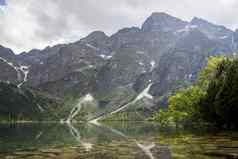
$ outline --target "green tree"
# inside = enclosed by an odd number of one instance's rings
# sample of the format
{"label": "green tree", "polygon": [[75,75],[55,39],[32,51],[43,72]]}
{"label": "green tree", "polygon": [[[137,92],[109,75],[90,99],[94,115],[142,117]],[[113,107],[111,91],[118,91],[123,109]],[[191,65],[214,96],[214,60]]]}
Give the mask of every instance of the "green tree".
{"label": "green tree", "polygon": [[213,78],[216,72],[218,65],[223,61],[227,59],[225,56],[212,56],[214,57],[209,57],[207,64],[207,66],[203,69],[200,71],[196,85],[197,85],[202,89],[206,91],[208,87],[209,83]]}
{"label": "green tree", "polygon": [[197,86],[191,86],[191,87],[179,91],[174,95],[169,97],[168,102],[169,107],[168,110],[160,110],[160,112],[155,115],[152,119],[158,121],[162,124],[166,124],[175,125],[179,123],[191,122],[195,120],[194,118],[198,118],[199,114],[198,113],[198,104],[200,100],[201,97],[205,95],[205,92]]}
{"label": "green tree", "polygon": [[201,99],[200,106],[200,111],[202,115],[203,118],[208,122],[213,123],[217,126],[222,127],[227,129],[238,128],[238,122],[237,118],[238,110],[238,59],[226,59],[221,62],[218,66],[214,77],[210,82],[208,88],[207,93],[205,97]]}

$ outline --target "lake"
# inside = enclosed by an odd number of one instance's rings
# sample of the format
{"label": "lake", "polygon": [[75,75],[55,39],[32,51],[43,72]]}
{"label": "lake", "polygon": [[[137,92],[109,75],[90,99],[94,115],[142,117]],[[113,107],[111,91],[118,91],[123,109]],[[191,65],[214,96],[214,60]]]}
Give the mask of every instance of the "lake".
{"label": "lake", "polygon": [[232,132],[217,132],[213,130],[205,130],[201,129],[195,130],[189,130],[170,128],[162,128],[153,123],[135,122],[113,122],[99,125],[74,123],[74,124],[45,123],[39,124],[22,124],[12,125],[4,124],[0,125],[0,158],[3,159],[173,159],[217,159],[238,158],[238,133]]}

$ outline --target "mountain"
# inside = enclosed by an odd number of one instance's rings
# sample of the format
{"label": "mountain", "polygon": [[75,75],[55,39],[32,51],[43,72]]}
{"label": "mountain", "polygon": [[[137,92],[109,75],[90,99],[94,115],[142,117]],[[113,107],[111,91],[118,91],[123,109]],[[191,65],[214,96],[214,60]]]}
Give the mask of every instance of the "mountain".
{"label": "mountain", "polygon": [[[95,31],[75,43],[57,45],[52,47],[47,47],[42,50],[33,49],[33,50],[16,55],[9,49],[0,46],[0,66],[1,71],[0,80],[18,85],[20,90],[22,85],[23,86],[49,93],[62,99],[66,99],[70,97],[77,99],[84,96],[89,93],[93,96],[98,103],[98,114],[112,111],[132,101],[151,84],[148,91],[154,97],[149,107],[150,110],[158,110],[162,105],[166,105],[166,97],[174,91],[192,84],[195,80],[199,71],[205,66],[209,56],[222,55],[231,56],[238,50],[238,31],[233,31],[222,26],[214,24],[200,18],[194,18],[188,22],[164,13],[152,13],[145,21],[141,27],[132,27],[124,28],[109,37],[103,31]],[[148,101],[140,99],[146,108]]]}
{"label": "mountain", "polygon": [[29,121],[38,120],[36,121],[42,120],[47,121],[56,120],[60,120],[60,112],[62,101],[55,98],[49,95],[43,94],[41,92],[27,88],[24,88],[20,89],[16,86],[17,85],[0,82],[0,116],[1,122],[4,121]]}

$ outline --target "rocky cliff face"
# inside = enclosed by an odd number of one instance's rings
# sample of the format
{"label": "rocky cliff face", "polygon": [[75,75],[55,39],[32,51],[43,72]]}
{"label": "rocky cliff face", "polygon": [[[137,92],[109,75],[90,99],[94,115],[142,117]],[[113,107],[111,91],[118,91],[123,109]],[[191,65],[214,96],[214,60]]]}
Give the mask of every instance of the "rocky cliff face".
{"label": "rocky cliff face", "polygon": [[162,57],[158,67],[153,71],[152,76],[154,83],[155,83],[152,88],[152,93],[156,96],[162,96],[163,94],[176,89],[184,87],[188,85],[196,80],[197,74],[202,67],[205,66],[207,57],[209,57],[209,54],[213,53],[213,48],[216,48],[216,43],[207,38],[203,33],[198,30],[192,30],[187,35],[182,38],[176,43],[175,47]]}
{"label": "rocky cliff face", "polygon": [[97,78],[97,88],[101,90],[111,89],[116,87],[129,85],[133,85],[133,84],[140,74],[142,74],[148,72],[151,68],[150,62],[148,56],[136,48],[128,47],[129,48],[123,47],[125,48],[118,49],[113,57],[107,61],[107,63],[99,70]]}
{"label": "rocky cliff face", "polygon": [[0,57],[7,59],[13,59],[15,55],[11,49],[7,48],[4,47],[0,45]]}
{"label": "rocky cliff face", "polygon": [[[87,93],[91,93],[98,97],[102,91],[106,97],[111,93],[115,96],[120,96],[115,91],[124,89],[128,92],[132,92],[137,93],[144,89],[150,82],[154,82],[149,92],[154,96],[162,96],[172,91],[188,85],[195,81],[198,72],[206,63],[207,58],[210,56],[223,54],[224,55],[230,56],[237,50],[238,38],[238,33],[221,26],[213,24],[205,20],[198,18],[194,18],[191,22],[184,21],[164,13],[153,13],[143,24],[141,28],[135,27],[125,28],[120,30],[111,36],[107,36],[104,32],[96,31],[84,38],[74,43],[68,44],[58,45],[40,50],[33,50],[27,53],[16,55],[10,50],[0,46],[0,66],[1,71],[0,80],[4,81],[8,81],[19,84],[24,80],[23,84],[49,92],[60,97],[64,97],[68,93],[81,96]],[[99,103],[111,103],[110,99],[104,99],[98,98]],[[112,99],[122,100],[122,98],[109,96]],[[26,71],[29,71],[26,77]]]}
{"label": "rocky cliff face", "polygon": [[37,86],[44,83],[58,80],[64,78],[67,74],[79,72],[79,73],[85,70],[96,68],[100,67],[103,63],[104,59],[98,55],[97,54],[97,50],[92,46],[88,44],[89,45],[79,44],[69,44],[68,46],[62,47],[60,48],[58,52],[40,63],[41,64],[32,65],[31,70],[29,74],[29,83],[34,86]]}
{"label": "rocky cliff face", "polygon": [[23,74],[24,74],[23,69],[18,63],[16,56],[11,49],[0,46],[0,70],[1,68],[0,80],[3,81],[9,82],[17,84],[21,83],[24,79]]}
{"label": "rocky cliff face", "polygon": [[233,51],[237,51],[238,49],[238,28],[233,34],[232,43]]}

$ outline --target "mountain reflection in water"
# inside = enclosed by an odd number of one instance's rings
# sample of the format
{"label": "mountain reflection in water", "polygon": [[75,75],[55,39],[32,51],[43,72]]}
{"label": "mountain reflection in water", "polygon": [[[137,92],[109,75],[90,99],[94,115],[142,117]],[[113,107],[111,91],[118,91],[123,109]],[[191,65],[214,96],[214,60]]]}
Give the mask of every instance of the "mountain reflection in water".
{"label": "mountain reflection in water", "polygon": [[94,159],[160,159],[183,158],[209,158],[235,158],[238,154],[238,135],[235,133],[218,133],[200,130],[201,131],[196,130],[195,132],[168,128],[160,128],[159,126],[152,123],[132,122],[114,122],[110,123],[102,124],[98,126],[91,124],[31,124],[9,125],[0,125],[0,158],[8,158],[18,159],[22,158],[31,159]]}

